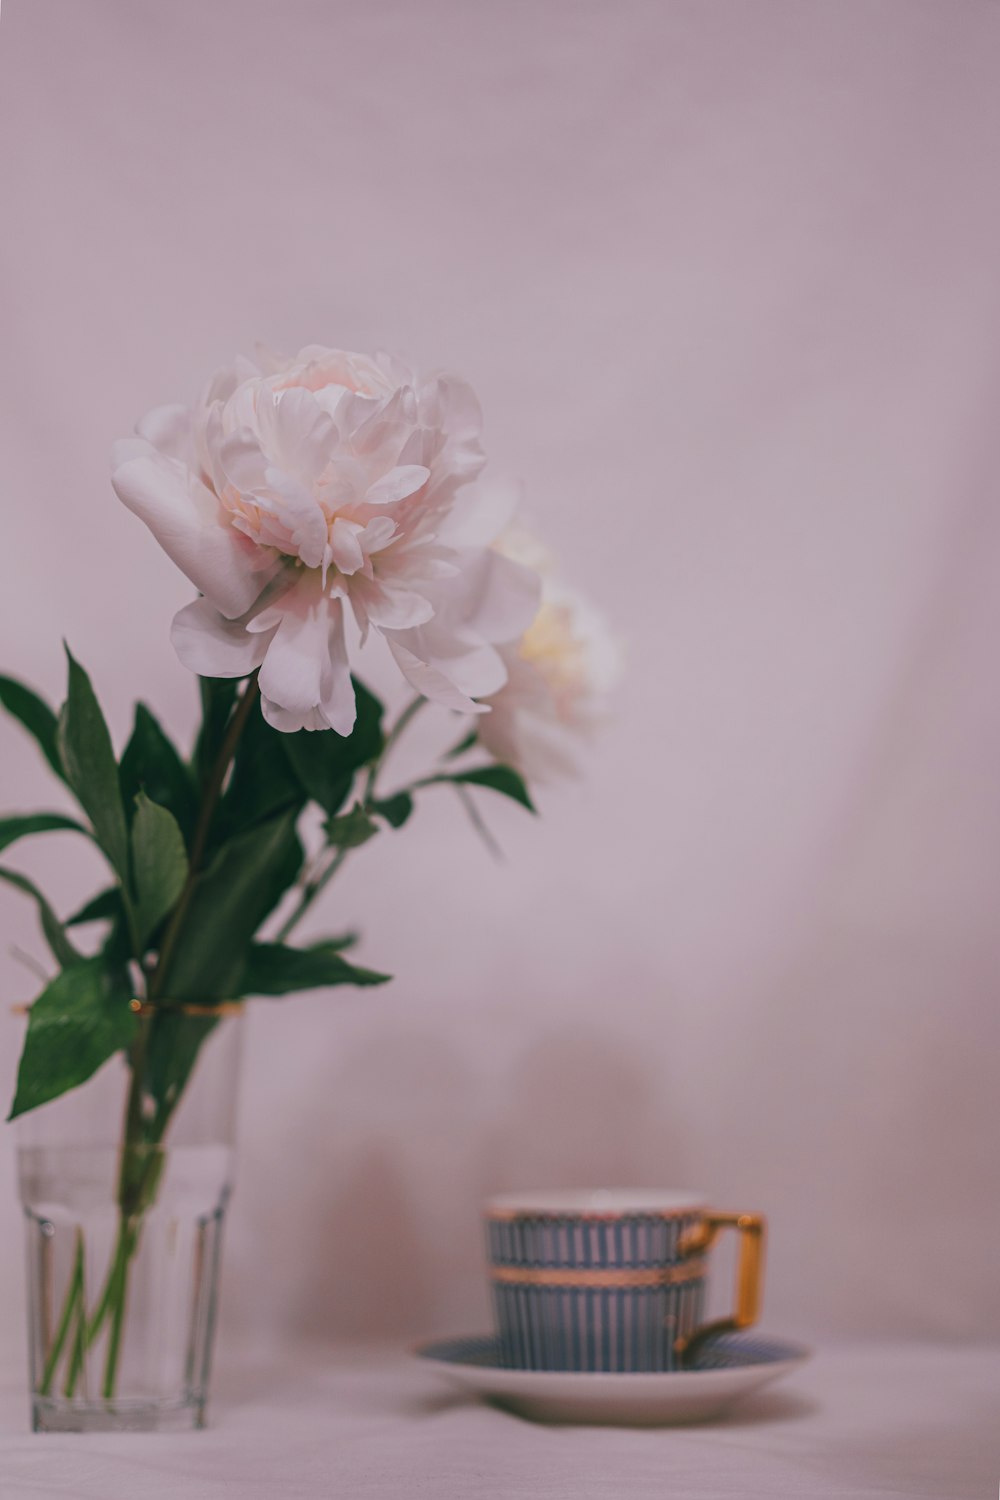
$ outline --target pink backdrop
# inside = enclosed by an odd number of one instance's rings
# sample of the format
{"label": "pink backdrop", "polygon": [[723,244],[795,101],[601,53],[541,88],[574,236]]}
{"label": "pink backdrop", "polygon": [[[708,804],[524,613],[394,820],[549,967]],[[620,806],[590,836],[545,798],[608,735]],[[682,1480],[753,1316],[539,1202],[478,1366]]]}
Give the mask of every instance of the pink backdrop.
{"label": "pink backdrop", "polygon": [[[1000,781],[998,459],[1000,14],[992,3],[896,0],[865,6],[726,0],[660,3],[252,3],[248,0],[5,0],[0,31],[3,546],[0,555],[2,667],[60,695],[62,634],[93,673],[120,742],[140,693],[178,730],[192,726],[195,691],[167,642],[169,616],[192,592],[109,490],[108,448],[149,406],[190,396],[213,366],[254,342],[382,347],[466,373],[483,397],[493,468],[525,478],[533,514],[566,568],[616,622],[630,655],[613,722],[579,784],[551,791],[539,822],[502,803],[488,808],[509,860],[492,865],[443,793],[403,833],[362,850],[332,905],[332,923],[365,927],[363,958],[400,976],[389,990],[254,1005],[225,1298],[231,1332],[255,1341],[472,1331],[486,1320],[476,1212],[484,1193],[518,1185],[648,1183],[701,1186],[721,1204],[768,1209],[773,1227],[767,1319],[774,1330],[974,1337],[998,1330],[995,1181]],[[20,1237],[10,1129],[0,1135],[0,1349],[20,1359]],[[8,862],[42,877],[65,909],[97,875],[73,841],[41,843]],[[55,807],[59,799],[15,726],[0,727],[5,808]],[[29,999],[34,982],[8,948],[39,949],[31,911],[0,889],[3,1000]],[[4,1008],[0,1020],[0,1085],[9,1090],[21,1033]]]}

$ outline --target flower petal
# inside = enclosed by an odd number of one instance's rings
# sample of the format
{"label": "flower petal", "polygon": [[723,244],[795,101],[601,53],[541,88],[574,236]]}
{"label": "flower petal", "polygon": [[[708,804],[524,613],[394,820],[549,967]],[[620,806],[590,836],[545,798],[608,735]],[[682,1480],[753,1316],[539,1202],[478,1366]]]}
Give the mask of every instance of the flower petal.
{"label": "flower petal", "polygon": [[320,703],[323,662],[327,652],[327,622],[322,611],[312,608],[302,614],[293,610],[285,610],[273,635],[259,675],[262,695],[289,711],[306,712]]}
{"label": "flower petal", "polygon": [[304,485],[312,485],[325,468],[337,438],[337,427],[331,415],[319,405],[311,391],[301,388],[289,388],[278,392],[260,391],[255,410],[256,428],[260,443],[271,462]]}
{"label": "flower petal", "polygon": [[386,638],[393,656],[400,670],[416,691],[431,701],[447,708],[466,713],[484,714],[489,712],[488,706],[477,703],[456,687],[445,674],[436,667],[420,660],[412,651],[390,634]]}
{"label": "flower petal", "polygon": [[466,486],[454,499],[450,510],[437,527],[438,541],[449,546],[463,548],[477,548],[489,546],[504,529],[509,526],[522,500],[522,486],[516,481],[493,479]]}
{"label": "flower petal", "polygon": [[344,633],[344,607],[339,602],[328,610],[328,660],[323,682],[322,710],[328,725],[343,737],[352,733],[356,719],[356,703]]}
{"label": "flower petal", "polygon": [[431,619],[434,613],[434,606],[424,595],[397,583],[393,580],[369,579],[357,575],[351,582],[349,592],[352,603],[357,603],[363,616],[373,625],[382,630],[399,630],[413,628]]}
{"label": "flower petal", "polygon": [[351,734],[357,709],[344,636],[342,604],[324,598],[311,588],[297,590],[298,597],[285,599],[290,606],[285,610],[272,639],[259,677],[264,717],[274,727],[282,731],[334,729],[339,735]]}
{"label": "flower petal", "polygon": [[255,670],[264,659],[270,638],[269,633],[250,633],[241,625],[227,619],[215,609],[207,598],[200,598],[178,612],[171,626],[171,639],[179,659],[185,667],[201,676],[223,678],[241,677]]}
{"label": "flower petal", "polygon": [[419,490],[427,480],[431,472],[426,466],[415,464],[400,464],[369,487],[364,497],[364,504],[374,506],[394,504]]}
{"label": "flower petal", "polygon": [[491,643],[511,642],[524,633],[536,617],[541,601],[541,579],[535,571],[492,550],[485,550],[469,567],[470,607],[464,618],[465,622]]}
{"label": "flower petal", "polygon": [[364,565],[365,557],[358,537],[362,529],[358,523],[349,521],[341,517],[337,517],[330,528],[328,548],[330,559],[344,575],[350,575],[358,571]]}
{"label": "flower petal", "polygon": [[139,453],[134,442],[114,446],[112,484],[121,501],[147,525],[168,555],[198,589],[227,617],[237,617],[249,609],[260,593],[274,565],[272,559],[220,519],[218,500],[195,476],[148,445]]}

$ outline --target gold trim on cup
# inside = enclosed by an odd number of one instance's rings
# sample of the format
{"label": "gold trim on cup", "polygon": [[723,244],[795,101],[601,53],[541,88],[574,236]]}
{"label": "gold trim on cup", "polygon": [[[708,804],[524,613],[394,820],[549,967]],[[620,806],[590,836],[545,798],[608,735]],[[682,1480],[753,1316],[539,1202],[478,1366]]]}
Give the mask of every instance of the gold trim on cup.
{"label": "gold trim on cup", "polygon": [[706,1264],[704,1260],[691,1258],[682,1264],[652,1267],[579,1267],[496,1265],[490,1266],[490,1275],[493,1281],[503,1284],[536,1287],[615,1289],[657,1288],[692,1281],[705,1274]]}

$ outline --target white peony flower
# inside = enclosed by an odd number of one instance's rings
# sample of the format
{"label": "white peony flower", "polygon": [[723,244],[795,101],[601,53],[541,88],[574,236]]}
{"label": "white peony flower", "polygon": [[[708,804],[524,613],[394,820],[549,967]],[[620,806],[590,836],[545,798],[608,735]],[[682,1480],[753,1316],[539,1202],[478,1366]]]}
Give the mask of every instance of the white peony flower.
{"label": "white peony flower", "polygon": [[216,375],[194,408],[168,407],[152,411],[137,427],[138,437],[115,444],[112,482],[121,501],[143,520],[202,596],[176,615],[171,636],[182,663],[202,676],[235,677],[259,669],[263,714],[278,730],[325,729],[350,734],[356,713],[343,623],[350,609],[364,639],[371,628],[384,635],[402,672],[420,693],[451,708],[486,713],[474,699],[496,692],[507,677],[502,645],[517,639],[537,609],[540,581],[525,563],[487,549],[517,499],[511,489],[474,482],[483,465],[478,402],[466,383],[443,374],[419,378],[399,361],[309,346],[292,359],[262,356],[257,364],[243,358]]}
{"label": "white peony flower", "polygon": [[522,534],[506,533],[497,544],[498,552],[542,572],[542,600],[534,620],[519,641],[500,647],[507,674],[505,685],[485,700],[491,711],[478,725],[478,739],[498,761],[516,767],[528,780],[543,781],[578,771],[574,741],[591,733],[605,719],[605,697],[620,673],[620,650],[605,622],[586,600],[554,578],[549,570],[549,560],[534,539]]}

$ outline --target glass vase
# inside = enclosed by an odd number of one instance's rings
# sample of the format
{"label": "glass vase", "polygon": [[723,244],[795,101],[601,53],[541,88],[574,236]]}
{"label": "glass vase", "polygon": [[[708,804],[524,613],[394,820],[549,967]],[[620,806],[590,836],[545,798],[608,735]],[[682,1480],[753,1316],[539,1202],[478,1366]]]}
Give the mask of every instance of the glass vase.
{"label": "glass vase", "polygon": [[113,1060],[90,1082],[23,1118],[18,1151],[20,1188],[27,1234],[31,1411],[35,1431],[162,1431],[204,1426],[209,1391],[224,1217],[233,1182],[235,1120],[242,1026],[239,1017],[216,1009],[194,1014],[178,1011],[142,1016],[143,1045]]}

